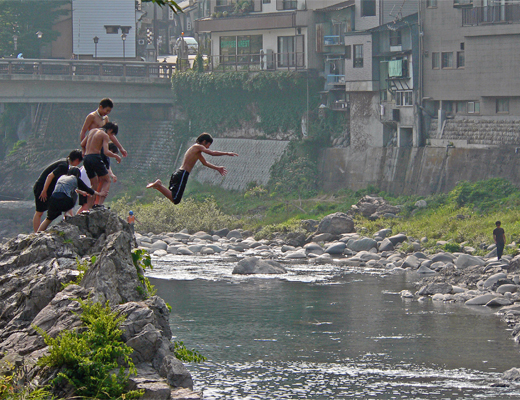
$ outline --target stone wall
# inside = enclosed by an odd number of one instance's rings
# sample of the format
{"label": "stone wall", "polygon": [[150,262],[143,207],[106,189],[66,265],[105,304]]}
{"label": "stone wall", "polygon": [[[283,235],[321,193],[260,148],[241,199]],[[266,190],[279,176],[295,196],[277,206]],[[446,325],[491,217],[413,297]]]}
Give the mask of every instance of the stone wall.
{"label": "stone wall", "polygon": [[520,154],[515,153],[515,147],[502,147],[487,149],[453,148],[426,147],[422,148],[368,148],[361,151],[351,148],[326,148],[320,155],[319,168],[320,172],[319,181],[323,190],[333,191],[345,188],[357,190],[373,185],[385,191],[395,194],[416,194],[425,196],[433,193],[446,192],[454,188],[458,182],[463,180],[474,181],[502,177],[516,184],[520,181]]}
{"label": "stone wall", "polygon": [[467,140],[468,144],[491,145],[520,145],[520,121],[511,118],[491,119],[472,119],[468,118],[460,119],[447,119],[442,134],[441,139],[456,140]]}

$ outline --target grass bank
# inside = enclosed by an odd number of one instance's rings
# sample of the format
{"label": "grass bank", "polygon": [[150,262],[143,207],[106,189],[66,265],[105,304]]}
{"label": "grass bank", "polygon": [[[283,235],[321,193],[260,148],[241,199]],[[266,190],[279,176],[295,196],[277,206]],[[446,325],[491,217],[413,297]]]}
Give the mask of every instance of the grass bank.
{"label": "grass bank", "polygon": [[[380,229],[391,228],[394,233],[402,232],[416,239],[425,237],[429,240],[423,245],[428,249],[436,249],[438,240],[474,247],[479,255],[487,252],[483,247],[493,243],[492,233],[495,221],[501,220],[508,242],[520,242],[520,190],[508,181],[501,179],[493,179],[474,183],[461,182],[449,193],[425,197],[415,196],[393,196],[372,186],[357,192],[346,190],[304,198],[270,193],[263,187],[251,186],[245,193],[226,191],[217,187],[203,186],[193,181],[189,184],[183,202],[178,206],[174,206],[154,191],[136,201],[124,196],[111,205],[124,217],[131,206],[141,223],[136,225],[138,231],[164,232],[186,228],[191,231],[218,229],[225,227],[248,229],[266,238],[275,232],[285,232],[297,230],[301,220],[310,219],[318,220],[331,213],[346,212],[365,195],[374,195],[382,197],[391,204],[400,206],[401,212],[398,218],[388,218],[371,221],[358,215],[355,219],[356,228],[368,236]],[[425,200],[428,205],[424,208],[415,207],[417,200]]]}

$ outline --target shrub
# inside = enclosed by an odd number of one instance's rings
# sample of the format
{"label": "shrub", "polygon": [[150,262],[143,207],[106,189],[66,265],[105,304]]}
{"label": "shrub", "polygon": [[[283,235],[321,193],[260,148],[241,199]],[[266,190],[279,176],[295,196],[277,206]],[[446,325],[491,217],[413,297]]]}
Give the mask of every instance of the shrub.
{"label": "shrub", "polygon": [[460,252],[461,250],[461,246],[457,243],[446,243],[443,248],[444,248],[445,251],[452,252]]}
{"label": "shrub", "polygon": [[198,363],[203,362],[207,360],[207,358],[194,349],[190,350],[186,348],[186,347],[182,341],[179,342],[175,341],[174,344],[174,353],[176,358],[182,361],[187,362],[193,362]]}
{"label": "shrub", "polygon": [[56,387],[65,382],[71,385],[75,390],[75,395],[89,398],[104,399],[135,398],[140,396],[143,392],[125,390],[130,374],[136,374],[136,369],[130,357],[134,350],[121,341],[122,332],[119,327],[125,318],[110,310],[108,303],[104,306],[99,303],[86,302],[79,300],[83,312],[80,317],[85,329],[76,331],[64,331],[56,338],[52,338],[40,328],[34,327],[44,338],[45,342],[49,347],[49,354],[41,358],[37,363],[41,366],[46,366],[60,369],[53,383]]}

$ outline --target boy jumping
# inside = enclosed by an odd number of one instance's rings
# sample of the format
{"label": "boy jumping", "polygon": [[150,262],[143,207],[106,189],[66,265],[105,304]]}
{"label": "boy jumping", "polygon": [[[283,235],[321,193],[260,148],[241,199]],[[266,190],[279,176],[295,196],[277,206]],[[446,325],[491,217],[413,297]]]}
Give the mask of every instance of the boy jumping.
{"label": "boy jumping", "polygon": [[203,165],[217,171],[223,176],[227,175],[227,170],[222,166],[216,166],[206,161],[202,153],[214,156],[238,156],[238,154],[230,152],[211,151],[209,148],[213,141],[212,135],[203,132],[196,140],[196,144],[192,145],[185,153],[182,165],[177,171],[172,174],[170,181],[169,187],[164,186],[160,179],[148,184],[146,188],[153,188],[157,190],[175,204],[180,203],[189,175],[197,161],[200,160]]}

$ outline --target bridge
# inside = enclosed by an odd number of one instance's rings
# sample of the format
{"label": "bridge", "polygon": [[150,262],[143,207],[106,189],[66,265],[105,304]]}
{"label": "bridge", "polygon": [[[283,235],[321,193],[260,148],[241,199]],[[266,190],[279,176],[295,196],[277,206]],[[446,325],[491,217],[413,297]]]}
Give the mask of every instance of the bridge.
{"label": "bridge", "polygon": [[165,104],[172,104],[171,76],[175,68],[175,63],[152,63],[136,61],[84,60],[9,59],[8,59],[0,59],[0,103],[95,103],[104,97],[111,97],[116,103]]}

